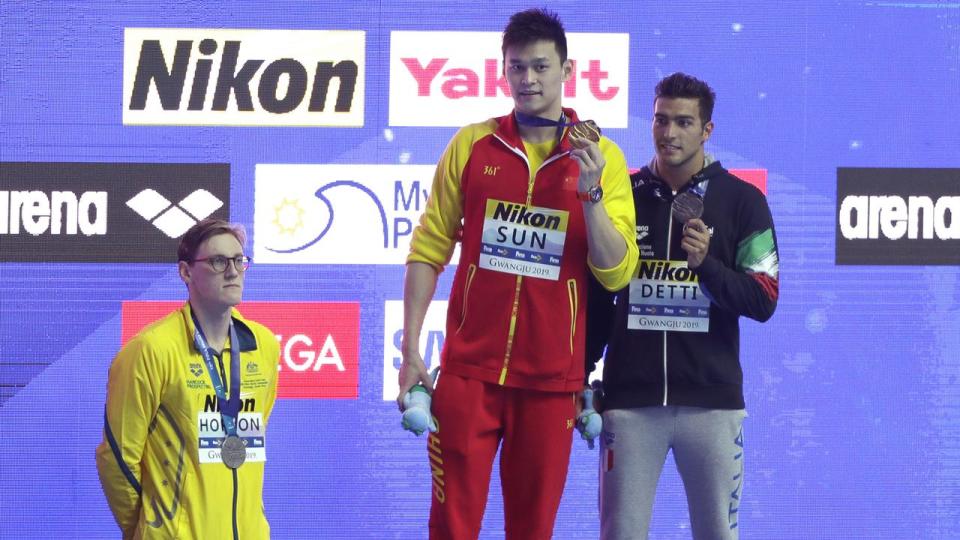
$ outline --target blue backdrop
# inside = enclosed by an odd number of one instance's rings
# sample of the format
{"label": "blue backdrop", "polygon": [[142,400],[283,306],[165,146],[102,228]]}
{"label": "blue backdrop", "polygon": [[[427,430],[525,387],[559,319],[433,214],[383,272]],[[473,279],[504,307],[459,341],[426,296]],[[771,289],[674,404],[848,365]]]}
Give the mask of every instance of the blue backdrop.
{"label": "blue backdrop", "polygon": [[[781,282],[779,309],[767,324],[744,322],[742,348],[747,403],[745,481],[740,520],[743,538],[955,538],[960,536],[960,269],[942,265],[857,266],[836,264],[837,168],[953,168],[952,196],[960,194],[960,4],[945,2],[814,1],[806,2],[678,2],[552,2],[570,32],[628,34],[627,71],[618,73],[628,94],[625,127],[603,129],[623,149],[631,166],[640,167],[652,156],[650,126],[653,85],[668,72],[685,71],[710,82],[718,96],[709,150],[729,168],[763,169],[780,244]],[[247,225],[257,250],[263,234],[255,199],[268,196],[256,167],[266,164],[411,166],[434,164],[454,130],[428,114],[427,125],[391,125],[390,85],[405,76],[391,67],[393,31],[500,32],[509,15],[527,3],[223,1],[32,2],[8,0],[0,4],[0,162],[229,163],[229,218]],[[38,234],[36,244],[12,243],[12,232],[0,229],[0,536],[0,538],[116,538],[117,530],[99,488],[92,451],[100,439],[107,368],[120,343],[122,301],[180,300],[186,294],[172,263],[113,263],[109,244],[96,262],[21,262],[13,250],[44,250],[52,234]],[[338,246],[311,260],[252,265],[245,300],[360,303],[358,388],[356,399],[281,399],[270,424],[265,508],[276,538],[425,538],[431,488],[425,441],[400,430],[396,405],[384,397],[395,328],[386,323],[388,302],[402,299],[402,262],[352,263],[350,251]],[[335,52],[332,61],[353,58],[359,66],[350,125],[337,126],[332,97],[317,126],[293,126],[262,111],[267,101],[252,83],[254,120],[247,122],[216,112],[209,97],[193,121],[163,120],[173,114],[148,103],[154,123],[133,120],[127,78],[136,72],[142,39],[160,39],[168,66],[177,40],[203,37],[131,39],[131,29],[213,29],[236,32],[244,52],[269,64],[289,53],[269,49],[274,32],[258,43],[256,30],[362,31],[362,48]],[[576,440],[555,538],[597,538],[597,453]],[[668,460],[654,510],[653,538],[689,538],[685,499],[672,460]],[[481,538],[502,538],[502,508],[495,476]],[[3,219],[28,219],[9,204],[14,191],[40,189],[4,175],[0,180]],[[606,104],[584,100],[576,105],[582,116],[599,116]],[[306,58],[309,98],[320,57]],[[195,71],[191,63],[180,110],[185,112]],[[438,42],[422,58],[446,54],[453,45]],[[445,272],[436,298],[445,300],[453,272]],[[476,58],[500,58],[497,40]],[[357,244],[358,260],[380,245]],[[215,38],[221,55],[229,34],[209,33]],[[351,206],[342,202],[337,219],[349,219]],[[942,249],[960,250],[957,240],[943,240]],[[62,189],[85,190],[65,176]],[[216,67],[207,94],[215,92]],[[321,260],[335,250],[336,263]]]}

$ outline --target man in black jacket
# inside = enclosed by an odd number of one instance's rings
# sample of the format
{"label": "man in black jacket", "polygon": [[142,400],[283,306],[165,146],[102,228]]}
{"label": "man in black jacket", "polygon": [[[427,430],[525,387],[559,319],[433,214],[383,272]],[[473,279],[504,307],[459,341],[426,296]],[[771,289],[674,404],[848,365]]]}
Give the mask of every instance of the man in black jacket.
{"label": "man in black jacket", "polygon": [[731,174],[703,150],[714,126],[711,120],[715,94],[705,82],[677,72],[657,83],[652,132],[656,153],[650,164],[631,176],[637,216],[637,241],[640,252],[639,271],[630,286],[613,295],[593,286],[588,303],[587,372],[592,371],[605,346],[602,453],[600,486],[601,536],[605,540],[647,538],[656,486],[667,454],[671,448],[686,491],[693,538],[738,538],[738,512],[743,476],[742,420],[746,416],[739,358],[739,316],[746,316],[762,322],[772,317],[778,299],[778,253],[772,218],[763,193]]}

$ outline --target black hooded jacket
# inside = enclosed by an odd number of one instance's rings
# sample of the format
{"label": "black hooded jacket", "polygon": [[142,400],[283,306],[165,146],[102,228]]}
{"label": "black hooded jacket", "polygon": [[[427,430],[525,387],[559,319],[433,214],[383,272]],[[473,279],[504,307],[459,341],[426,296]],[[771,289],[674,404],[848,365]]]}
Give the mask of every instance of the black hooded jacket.
{"label": "black hooded jacket", "polygon": [[686,261],[687,253],[680,247],[683,225],[673,218],[672,201],[678,194],[696,187],[703,191],[703,220],[712,232],[708,255],[695,271],[701,291],[709,298],[709,332],[696,332],[627,329],[630,286],[612,294],[594,282],[589,290],[586,354],[586,372],[590,373],[606,348],[603,373],[605,409],[676,405],[723,409],[744,409],[739,348],[739,317],[743,315],[762,322],[768,320],[775,311],[778,295],[778,252],[771,214],[764,195],[756,188],[732,175],[717,162],[711,162],[676,194],[646,166],[631,176],[637,219],[637,242],[640,249],[640,263],[662,260]]}

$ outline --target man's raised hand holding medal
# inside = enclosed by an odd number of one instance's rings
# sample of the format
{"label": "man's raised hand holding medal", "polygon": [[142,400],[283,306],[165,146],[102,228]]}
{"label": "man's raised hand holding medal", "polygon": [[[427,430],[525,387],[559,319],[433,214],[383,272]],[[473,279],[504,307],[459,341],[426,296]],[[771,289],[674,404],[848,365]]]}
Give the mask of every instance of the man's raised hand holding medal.
{"label": "man's raised hand holding medal", "polygon": [[592,188],[598,186],[605,163],[603,156],[599,148],[599,144],[601,132],[596,123],[590,120],[575,123],[570,127],[569,140],[574,149],[570,151],[570,156],[579,163],[581,173],[578,180],[578,193],[589,193]]}
{"label": "man's raised hand holding medal", "polygon": [[569,141],[574,148],[570,151],[570,157],[578,163],[580,171],[577,187],[578,198],[583,202],[584,217],[587,222],[589,257],[590,261],[595,267],[608,269],[616,266],[623,258],[625,254],[623,239],[618,233],[602,203],[603,191],[601,180],[606,163],[600,145],[601,130],[593,120],[585,120],[574,124],[569,129]]}

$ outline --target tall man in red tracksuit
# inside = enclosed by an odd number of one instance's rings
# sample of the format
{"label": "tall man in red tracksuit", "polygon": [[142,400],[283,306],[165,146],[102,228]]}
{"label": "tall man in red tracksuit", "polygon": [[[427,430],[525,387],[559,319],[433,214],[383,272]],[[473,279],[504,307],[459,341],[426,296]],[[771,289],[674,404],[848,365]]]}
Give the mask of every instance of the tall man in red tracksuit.
{"label": "tall man in red tracksuit", "polygon": [[610,291],[627,285],[639,256],[634,238],[635,216],[625,160],[620,149],[605,137],[596,142],[570,135],[568,128],[580,120],[574,111],[561,106],[562,85],[573,75],[564,29],[556,15],[539,9],[513,14],[504,32],[502,46],[504,70],[516,106],[511,114],[464,127],[455,135],[438,163],[427,207],[413,235],[405,279],[403,357],[399,375],[400,398],[416,383],[433,386],[417,347],[424,318],[436,287],[438,274],[448,264],[458,238],[463,243],[449,299],[441,376],[434,391],[432,409],[439,429],[427,439],[433,492],[430,522],[430,539],[476,538],[480,530],[494,457],[500,446],[506,539],[550,539],[566,477],[579,392],[583,387],[586,289],[590,272]]}

